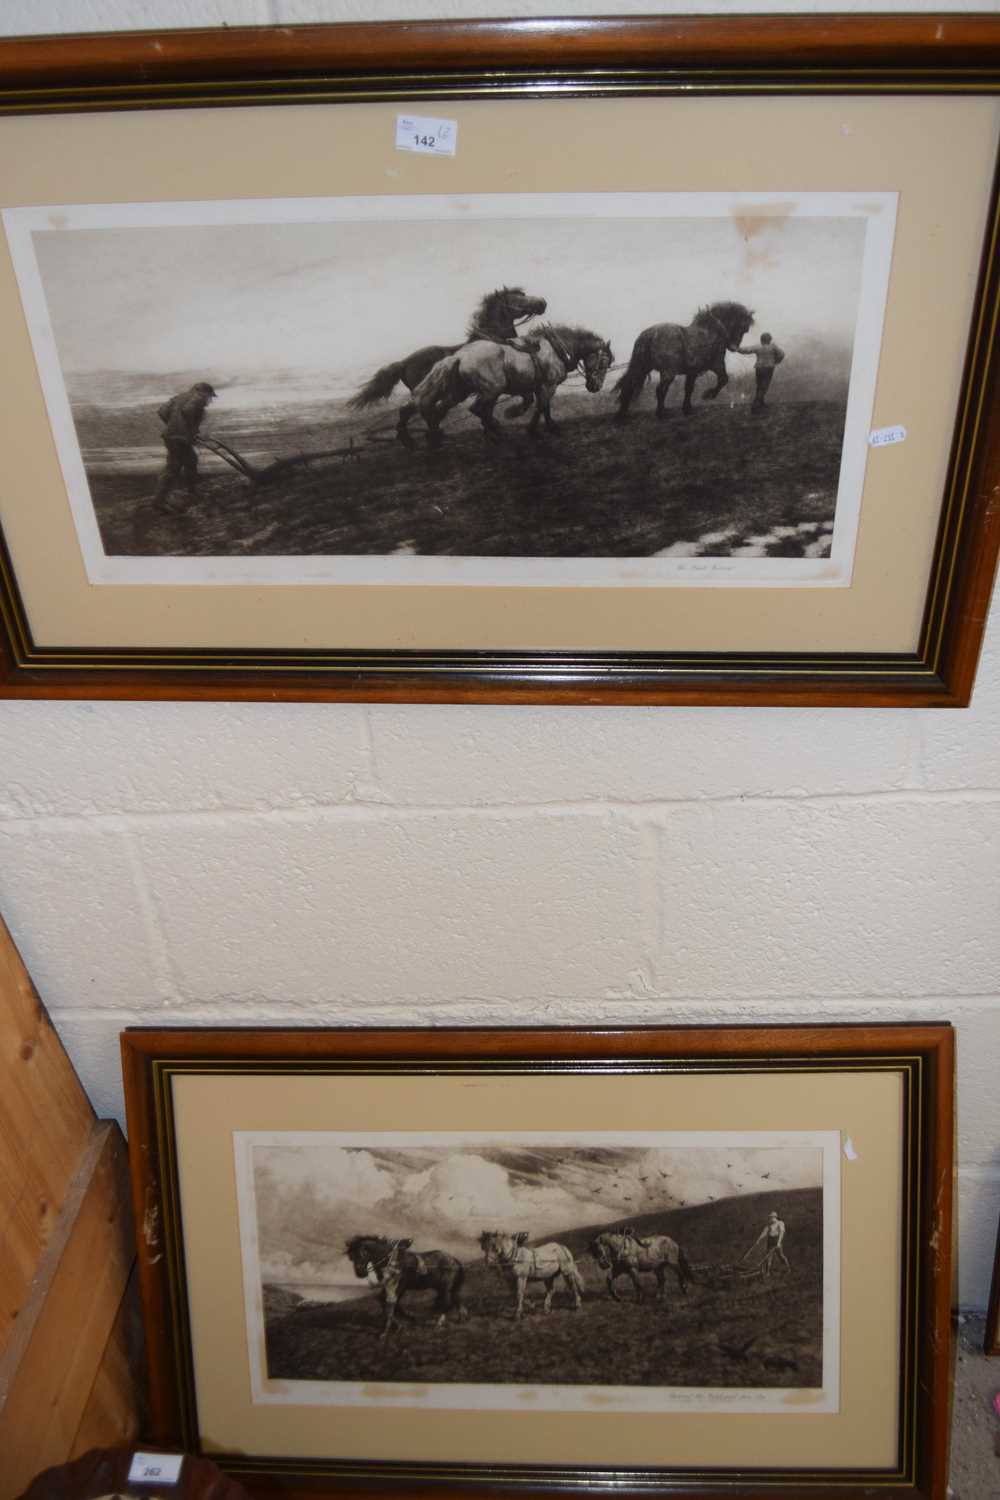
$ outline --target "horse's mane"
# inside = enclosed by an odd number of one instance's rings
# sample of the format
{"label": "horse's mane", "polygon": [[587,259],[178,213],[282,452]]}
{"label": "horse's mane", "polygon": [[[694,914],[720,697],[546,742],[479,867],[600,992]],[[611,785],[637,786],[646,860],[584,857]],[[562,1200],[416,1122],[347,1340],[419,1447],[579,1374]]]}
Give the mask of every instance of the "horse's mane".
{"label": "horse's mane", "polygon": [[494,310],[498,301],[502,301],[512,294],[526,296],[523,287],[504,285],[483,296],[472,315],[467,326],[467,333],[470,338],[474,338],[479,330],[491,324]]}
{"label": "horse's mane", "polygon": [[752,320],[753,314],[745,305],[730,301],[723,301],[700,307],[692,321],[692,326],[706,327],[717,321],[725,326],[731,321],[747,319]]}
{"label": "horse's mane", "polygon": [[564,325],[545,322],[547,323],[533,326],[530,332],[530,337],[545,337],[547,333],[551,332],[558,338],[564,341],[568,339],[601,344],[606,342],[592,331],[577,325]]}
{"label": "horse's mane", "polygon": [[347,1241],[346,1252],[349,1257],[357,1247],[363,1244],[369,1245],[373,1244],[389,1246],[390,1241],[383,1236],[369,1233],[356,1235]]}

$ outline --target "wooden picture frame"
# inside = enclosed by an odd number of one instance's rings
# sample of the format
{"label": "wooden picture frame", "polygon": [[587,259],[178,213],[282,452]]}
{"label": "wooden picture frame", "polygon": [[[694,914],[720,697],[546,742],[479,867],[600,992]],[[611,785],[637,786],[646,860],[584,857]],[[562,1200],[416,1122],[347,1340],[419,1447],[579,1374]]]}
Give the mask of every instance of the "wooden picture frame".
{"label": "wooden picture frame", "polygon": [[867,1494],[943,1500],[947,1484],[954,1034],[944,1025],[550,1030],[125,1030],[122,1050],[153,1413],[150,1441],[208,1455],[257,1495],[507,1491],[763,1497],[789,1493],[853,1500]]}
{"label": "wooden picture frame", "polygon": [[[0,42],[1,300],[13,338],[0,380],[6,479],[0,497],[0,696],[962,707],[969,701],[1000,543],[997,198],[1000,19],[948,15],[435,22],[24,39]],[[546,301],[572,372],[565,328],[592,323],[617,364],[564,387],[568,440],[509,436],[494,452],[460,413],[443,456],[398,450],[387,430],[355,429],[346,393],[385,375],[395,284],[402,340],[461,336],[471,301],[508,267]],[[712,355],[733,377],[725,401],[658,423],[642,394],[646,324],[672,330],[662,381]],[[709,307],[747,307],[776,328],[761,370],[788,344],[766,411],[741,329],[726,330]],[[197,492],[192,463],[205,404],[169,439],[170,399],[218,383],[208,478]],[[454,155],[398,148],[399,108],[459,125]],[[544,358],[487,344],[540,413]],[[304,478],[301,460],[322,455],[335,467]],[[426,393],[416,405],[435,431],[440,410]],[[330,341],[330,370],[319,368],[318,329]],[[263,360],[285,361],[264,394]],[[274,224],[300,241],[275,250]],[[684,152],[653,149],[663,137],[684,141]],[[824,292],[805,312],[810,274]],[[298,478],[260,487],[290,464]],[[309,374],[311,396],[288,397]]]}
{"label": "wooden picture frame", "polygon": [[998,1228],[997,1247],[985,1328],[984,1349],[987,1356],[1000,1357],[1000,1228]]}

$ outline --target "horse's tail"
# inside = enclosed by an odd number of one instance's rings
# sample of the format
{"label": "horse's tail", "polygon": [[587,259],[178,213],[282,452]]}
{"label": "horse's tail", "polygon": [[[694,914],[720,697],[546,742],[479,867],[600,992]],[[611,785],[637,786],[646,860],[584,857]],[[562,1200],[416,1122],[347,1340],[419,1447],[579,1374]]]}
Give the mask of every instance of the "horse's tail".
{"label": "horse's tail", "polygon": [[636,339],[628,366],[616,383],[614,389],[619,393],[618,398],[619,408],[625,410],[640,392],[652,369],[649,347],[649,331],[644,331]]}
{"label": "horse's tail", "polygon": [[404,360],[384,366],[375,373],[346,404],[350,409],[363,409],[388,398],[396,385],[402,379],[406,361]]}
{"label": "horse's tail", "polygon": [[413,400],[422,412],[440,404],[447,407],[458,403],[467,393],[463,387],[459,373],[459,354],[453,354],[437,361],[419,384],[413,389]]}
{"label": "horse's tail", "polygon": [[582,1276],[575,1263],[571,1259],[566,1273],[578,1293],[582,1296],[586,1290],[586,1285]]}
{"label": "horse's tail", "polygon": [[683,1248],[678,1245],[678,1271],[682,1288],[686,1290],[686,1283],[697,1284],[697,1279],[692,1266]]}

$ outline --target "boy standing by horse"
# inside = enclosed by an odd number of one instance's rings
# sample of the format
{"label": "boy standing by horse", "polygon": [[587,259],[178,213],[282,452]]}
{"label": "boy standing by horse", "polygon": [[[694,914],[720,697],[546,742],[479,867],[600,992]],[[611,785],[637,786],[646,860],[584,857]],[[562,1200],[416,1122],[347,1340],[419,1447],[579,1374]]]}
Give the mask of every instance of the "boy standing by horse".
{"label": "boy standing by horse", "polygon": [[756,360],[755,373],[756,390],[751,410],[756,411],[763,410],[765,403],[765,395],[771,383],[776,368],[785,358],[784,352],[773,340],[770,332],[763,332],[759,344],[739,347],[732,352],[755,356]]}

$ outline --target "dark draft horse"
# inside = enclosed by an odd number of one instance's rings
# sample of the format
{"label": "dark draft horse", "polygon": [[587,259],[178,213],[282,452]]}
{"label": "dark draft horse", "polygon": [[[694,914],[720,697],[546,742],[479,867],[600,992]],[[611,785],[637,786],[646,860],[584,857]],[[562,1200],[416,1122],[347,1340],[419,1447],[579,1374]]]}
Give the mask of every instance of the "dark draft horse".
{"label": "dark draft horse", "polygon": [[[502,286],[482,298],[468,324],[466,341],[484,337],[501,341],[515,339],[517,324],[544,313],[547,306],[545,299],[527,294],[521,287]],[[400,380],[412,392],[439,360],[458,351],[462,344],[448,346],[432,345],[419,348],[401,360],[381,368],[346,404],[353,409],[363,409],[388,398]]]}
{"label": "dark draft horse", "polygon": [[450,1311],[455,1310],[463,1322],[469,1315],[461,1300],[461,1291],[465,1276],[464,1266],[456,1257],[439,1250],[413,1252],[411,1239],[390,1240],[382,1236],[358,1235],[347,1241],[346,1252],[359,1279],[365,1279],[378,1288],[384,1311],[382,1339],[389,1334],[397,1313],[407,1316],[400,1305],[403,1295],[412,1291],[434,1290],[435,1294],[434,1310],[438,1313],[437,1327],[443,1326]]}
{"label": "dark draft horse", "polygon": [[693,410],[691,400],[696,379],[705,372],[715,373],[717,383],[703,393],[703,400],[715,399],[728,382],[725,360],[726,352],[736,350],[752,325],[754,313],[741,304],[727,301],[700,308],[690,325],[660,324],[646,329],[636,338],[629,365],[614,387],[618,394],[618,411],[614,420],[620,423],[627,420],[630,404],[637,397],[651,372],[655,369],[661,375],[656,389],[656,416],[661,419],[666,415],[664,405],[669,388],[676,375],[685,378],[683,412],[689,416]]}
{"label": "dark draft horse", "polygon": [[590,1254],[605,1272],[609,1293],[614,1300],[622,1301],[615,1287],[615,1279],[624,1274],[629,1276],[635,1289],[637,1302],[643,1301],[643,1291],[638,1272],[654,1272],[658,1288],[657,1296],[662,1301],[665,1297],[665,1273],[668,1268],[675,1274],[682,1293],[686,1293],[688,1281],[694,1282],[694,1274],[686,1253],[670,1236],[654,1234],[641,1243],[633,1237],[614,1232],[604,1232],[595,1237],[588,1247]]}

